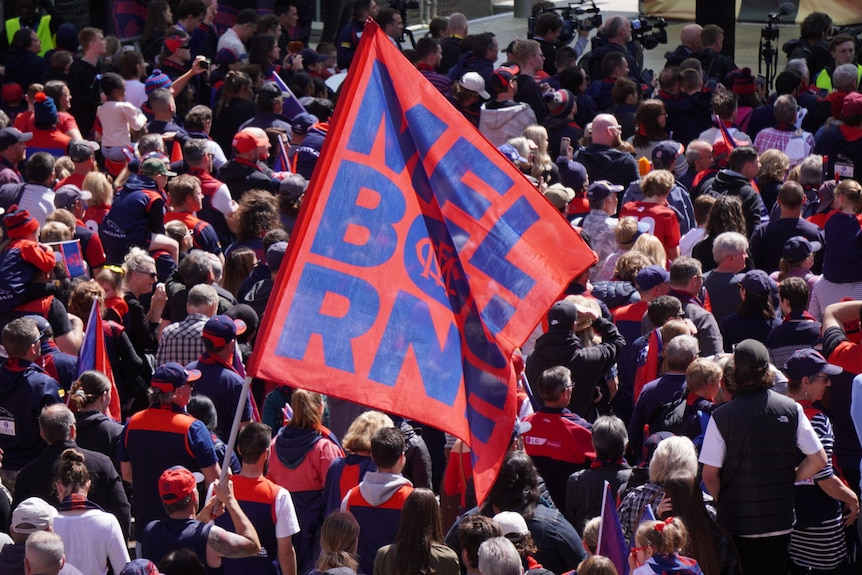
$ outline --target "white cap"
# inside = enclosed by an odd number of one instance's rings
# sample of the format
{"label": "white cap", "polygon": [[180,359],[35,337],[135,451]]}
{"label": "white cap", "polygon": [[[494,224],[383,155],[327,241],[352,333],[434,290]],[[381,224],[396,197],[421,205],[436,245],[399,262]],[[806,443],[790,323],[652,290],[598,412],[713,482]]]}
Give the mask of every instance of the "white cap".
{"label": "white cap", "polygon": [[479,74],[475,72],[467,72],[461,78],[459,82],[462,87],[477,93],[484,99],[488,100],[490,97],[489,93],[485,90],[485,82],[483,77]]}
{"label": "white cap", "polygon": [[504,537],[510,534],[521,535],[529,534],[529,531],[526,522],[522,515],[516,512],[508,511],[504,511],[494,516],[493,519],[502,529]]}

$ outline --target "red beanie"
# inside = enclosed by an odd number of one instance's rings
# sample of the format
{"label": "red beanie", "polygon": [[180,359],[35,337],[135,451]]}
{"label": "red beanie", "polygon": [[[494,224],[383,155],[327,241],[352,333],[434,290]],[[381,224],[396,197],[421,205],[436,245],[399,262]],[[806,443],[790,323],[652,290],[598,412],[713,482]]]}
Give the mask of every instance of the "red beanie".
{"label": "red beanie", "polygon": [[7,236],[12,239],[18,239],[26,237],[39,229],[38,221],[25,209],[19,209],[17,204],[11,206],[8,213],[3,219],[7,232]]}

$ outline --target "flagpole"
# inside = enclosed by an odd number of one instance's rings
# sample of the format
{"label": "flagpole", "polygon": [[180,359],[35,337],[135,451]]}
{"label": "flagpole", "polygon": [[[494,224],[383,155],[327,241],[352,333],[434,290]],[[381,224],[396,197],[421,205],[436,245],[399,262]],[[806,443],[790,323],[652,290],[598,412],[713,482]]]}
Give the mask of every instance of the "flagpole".
{"label": "flagpole", "polygon": [[[603,485],[603,490],[602,505],[600,513],[600,517],[604,520],[605,514],[605,507],[608,501],[607,494],[609,487],[609,482],[606,480],[604,480]],[[602,548],[603,530],[604,529],[600,528],[598,534],[598,540],[596,549],[598,553]]]}
{"label": "flagpole", "polygon": [[242,389],[234,416],[224,459],[222,463],[221,472],[219,479],[220,483],[227,477],[230,466],[231,457],[234,451],[240,424],[248,397],[250,385],[252,380],[251,376],[246,376],[244,380]]}

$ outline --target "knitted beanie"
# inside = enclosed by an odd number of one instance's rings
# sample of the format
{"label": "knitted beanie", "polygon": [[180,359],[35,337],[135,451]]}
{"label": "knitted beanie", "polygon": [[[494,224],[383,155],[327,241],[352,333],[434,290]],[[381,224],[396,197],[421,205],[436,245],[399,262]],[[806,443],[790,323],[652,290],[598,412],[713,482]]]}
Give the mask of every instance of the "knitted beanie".
{"label": "knitted beanie", "polygon": [[34,122],[36,127],[40,129],[49,129],[58,123],[58,112],[54,100],[43,92],[37,92],[34,98]]}
{"label": "knitted beanie", "polygon": [[159,69],[155,69],[145,82],[145,91],[148,96],[153,91],[161,88],[170,89],[172,85],[171,79]]}
{"label": "knitted beanie", "polygon": [[18,204],[13,204],[10,208],[3,220],[7,231],[7,237],[14,239],[24,238],[38,230],[39,226],[38,221],[25,209],[19,209]]}
{"label": "knitted beanie", "polygon": [[575,97],[568,89],[562,89],[544,95],[544,99],[549,111],[552,116],[566,118],[572,111],[575,104]]}
{"label": "knitted beanie", "polygon": [[742,69],[731,72],[728,76],[732,77],[732,92],[740,96],[755,94],[755,79],[751,72],[751,68],[742,68]]}

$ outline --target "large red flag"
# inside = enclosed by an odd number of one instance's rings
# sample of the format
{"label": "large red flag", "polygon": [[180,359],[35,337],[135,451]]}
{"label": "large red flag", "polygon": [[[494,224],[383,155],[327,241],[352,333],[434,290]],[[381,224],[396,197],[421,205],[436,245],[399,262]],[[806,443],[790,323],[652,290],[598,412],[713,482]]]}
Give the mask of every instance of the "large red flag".
{"label": "large red flag", "polygon": [[509,360],[569,281],[595,262],[595,256],[556,209],[415,70],[374,22],[369,19],[342,93],[263,322],[248,372],[255,376],[343,398],[432,425],[464,440],[472,448],[475,490],[481,501],[493,482],[512,433],[516,407],[516,377]]}
{"label": "large red flag", "polygon": [[99,301],[95,300],[92,307],[79,356],[78,365],[78,375],[88,370],[96,370],[107,376],[111,384],[111,399],[108,415],[118,422],[122,422],[121,409],[119,394],[114,381],[112,368],[108,358],[105,343],[103,322],[100,314]]}

